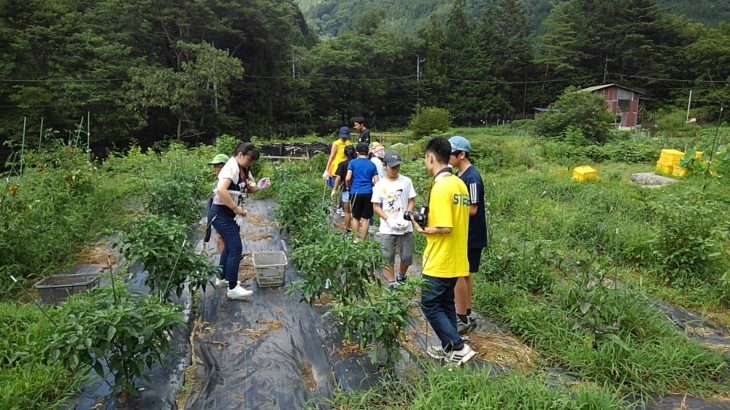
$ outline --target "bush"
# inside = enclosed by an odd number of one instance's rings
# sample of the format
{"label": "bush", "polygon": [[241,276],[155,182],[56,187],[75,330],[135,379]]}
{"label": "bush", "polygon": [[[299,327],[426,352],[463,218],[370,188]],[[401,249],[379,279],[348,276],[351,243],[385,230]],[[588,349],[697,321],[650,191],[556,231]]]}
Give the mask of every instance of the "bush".
{"label": "bush", "polygon": [[601,143],[607,141],[611,134],[611,124],[612,116],[608,111],[603,97],[599,95],[581,91],[570,86],[550,107],[551,111],[542,114],[536,120],[536,133],[543,137],[560,140],[575,139],[581,136],[594,143]]}
{"label": "bush", "polygon": [[157,215],[147,215],[134,218],[130,221],[130,228],[128,232],[122,234],[120,242],[114,245],[119,248],[129,264],[141,262],[147,271],[147,277],[144,283],[150,288],[151,292],[159,292],[162,298],[168,299],[173,289],[179,298],[187,284],[193,290],[200,288],[205,288],[210,276],[215,273],[218,267],[211,267],[205,257],[194,252],[192,245],[188,240],[189,230],[185,224],[174,219]]}
{"label": "bush", "polygon": [[359,243],[355,243],[342,237],[339,233],[328,231],[315,227],[309,230],[319,237],[310,243],[304,242],[292,252],[291,259],[305,278],[295,282],[291,285],[291,291],[301,291],[303,301],[311,305],[325,291],[331,292],[333,298],[343,304],[348,304],[356,299],[367,296],[369,283],[376,281],[375,271],[383,266],[380,244],[374,241],[366,241]]}
{"label": "bush", "polygon": [[686,111],[681,109],[670,109],[662,109],[650,116],[652,117],[654,124],[654,130],[666,137],[696,138],[699,134],[700,128],[696,123],[686,123]]}
{"label": "bush", "polygon": [[717,283],[718,278],[728,267],[728,259],[723,257],[722,251],[728,244],[724,242],[721,232],[727,231],[730,224],[728,216],[728,207],[717,201],[705,197],[701,192],[689,192],[672,195],[648,203],[649,208],[653,213],[656,228],[653,237],[650,241],[656,264],[659,268],[657,274],[667,282],[681,286],[702,283]]}
{"label": "bush", "polygon": [[410,118],[409,127],[415,136],[424,136],[429,135],[436,131],[446,132],[450,127],[451,120],[448,110],[442,108],[432,107],[426,107],[421,109]]}
{"label": "bush", "polygon": [[149,368],[156,362],[161,363],[166,356],[174,352],[170,344],[170,332],[175,326],[184,325],[184,320],[173,305],[162,303],[154,297],[128,293],[121,282],[117,282],[116,286],[105,288],[97,288],[74,296],[61,308],[66,318],[57,328],[45,347],[44,352],[50,355],[52,361],[60,360],[73,368],[80,364],[87,365],[103,378],[105,365],[114,377],[112,394],[127,393],[136,393],[134,386],[134,378],[146,375],[145,366]]}
{"label": "bush", "polygon": [[351,342],[357,342],[361,350],[372,346],[371,353],[372,362],[382,363],[390,369],[400,357],[400,351],[402,344],[403,331],[407,328],[409,311],[412,307],[412,300],[426,281],[412,277],[391,291],[386,288],[379,282],[369,284],[369,298],[354,300],[347,303],[336,303],[327,314],[335,316],[342,327],[345,339]]}
{"label": "bush", "polygon": [[9,279],[9,274],[28,280],[23,285],[28,285],[34,280],[57,272],[62,266],[72,264],[78,257],[78,251],[95,232],[104,228],[115,226],[121,213],[122,187],[117,186],[117,181],[102,173],[94,163],[89,162],[87,154],[58,142],[49,143],[48,149],[38,153],[32,152],[26,154],[26,166],[22,181],[13,176],[7,179],[13,182],[6,188],[0,190],[0,298],[14,299],[18,296]]}

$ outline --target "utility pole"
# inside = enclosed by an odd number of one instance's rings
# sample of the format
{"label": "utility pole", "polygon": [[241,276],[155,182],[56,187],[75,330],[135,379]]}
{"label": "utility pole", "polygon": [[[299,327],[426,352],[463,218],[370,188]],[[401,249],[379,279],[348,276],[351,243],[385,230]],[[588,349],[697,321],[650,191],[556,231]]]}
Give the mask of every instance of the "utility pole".
{"label": "utility pole", "polygon": [[523,100],[522,119],[524,120],[526,116],[526,105],[527,85],[527,74],[525,71],[524,77],[524,81]]}
{"label": "utility pole", "polygon": [[608,60],[608,55],[605,56],[604,71],[603,80],[603,84],[606,84],[608,72],[607,70],[607,66],[609,59]]}
{"label": "utility pole", "polygon": [[292,48],[291,66],[292,72],[292,79],[295,79],[296,75],[295,68],[295,59],[294,48]]}
{"label": "utility pole", "polygon": [[416,75],[417,83],[417,105],[416,103],[417,111],[420,106],[420,86],[421,70],[420,65],[421,63],[426,61],[425,58],[421,58],[420,55],[416,54],[417,60],[417,71]]}
{"label": "utility pole", "polygon": [[690,110],[692,97],[692,90],[690,90],[689,94],[687,110],[686,114],[686,118],[685,123],[688,123],[689,121]]}

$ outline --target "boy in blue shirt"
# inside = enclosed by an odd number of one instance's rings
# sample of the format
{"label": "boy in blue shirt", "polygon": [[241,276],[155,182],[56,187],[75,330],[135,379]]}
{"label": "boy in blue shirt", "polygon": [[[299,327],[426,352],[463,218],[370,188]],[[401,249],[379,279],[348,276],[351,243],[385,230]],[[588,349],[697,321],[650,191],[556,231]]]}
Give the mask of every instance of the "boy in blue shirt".
{"label": "boy in blue shirt", "polygon": [[346,187],[349,187],[350,195],[350,205],[352,217],[352,228],[356,241],[367,239],[370,218],[373,216],[372,198],[373,186],[379,180],[376,166],[367,157],[369,149],[369,145],[365,142],[361,142],[356,145],[357,158],[350,161],[345,181]]}
{"label": "boy in blue shirt", "polygon": [[468,246],[469,276],[460,277],[455,288],[455,298],[457,318],[457,328],[460,334],[464,334],[472,330],[475,325],[475,319],[471,314],[473,284],[470,275],[478,272],[481,258],[482,250],[487,246],[488,240],[484,195],[484,185],[480,174],[472,165],[469,158],[471,149],[469,141],[461,136],[453,136],[448,140],[451,146],[450,165],[457,167],[459,177],[467,187],[469,192],[469,215]]}

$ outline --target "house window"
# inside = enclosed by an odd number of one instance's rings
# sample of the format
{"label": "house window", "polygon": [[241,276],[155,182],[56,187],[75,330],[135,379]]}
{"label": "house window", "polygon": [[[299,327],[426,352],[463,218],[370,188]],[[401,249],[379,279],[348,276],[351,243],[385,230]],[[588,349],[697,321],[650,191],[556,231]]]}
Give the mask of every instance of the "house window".
{"label": "house window", "polygon": [[630,109],[630,104],[632,100],[633,96],[633,92],[631,91],[619,88],[618,91],[618,105],[619,109],[623,112],[628,112]]}

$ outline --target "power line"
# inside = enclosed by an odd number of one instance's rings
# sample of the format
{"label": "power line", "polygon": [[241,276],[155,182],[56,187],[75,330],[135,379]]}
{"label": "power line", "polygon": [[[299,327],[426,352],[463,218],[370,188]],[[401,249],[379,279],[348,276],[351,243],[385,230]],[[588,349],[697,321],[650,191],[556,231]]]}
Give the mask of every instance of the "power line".
{"label": "power line", "polygon": [[662,78],[658,78],[632,75],[615,73],[607,73],[610,75],[622,77],[626,77],[640,79],[650,80],[654,81],[675,82],[701,83],[729,83],[725,80],[696,80],[684,79]]}
{"label": "power line", "polygon": [[0,82],[9,83],[41,83],[45,82],[54,83],[89,82],[105,82],[124,81],[129,80],[126,78],[113,78],[109,79],[0,79]]}
{"label": "power line", "polygon": [[[560,79],[517,81],[485,80],[447,77],[440,77],[452,81],[492,84],[537,84],[570,81],[596,77],[600,74],[589,75]],[[88,83],[109,82],[126,81],[130,79],[126,78],[87,79],[0,79],[0,83]],[[726,80],[699,80],[668,78],[660,78],[607,72],[608,75],[662,82],[701,83],[707,83],[724,84],[729,82]],[[383,81],[400,80],[416,78],[416,75],[410,75],[375,78],[354,78],[311,76],[300,76],[298,78],[309,80],[344,81]],[[244,75],[243,78],[270,79],[289,79],[290,75],[273,76],[251,75]]]}

